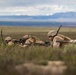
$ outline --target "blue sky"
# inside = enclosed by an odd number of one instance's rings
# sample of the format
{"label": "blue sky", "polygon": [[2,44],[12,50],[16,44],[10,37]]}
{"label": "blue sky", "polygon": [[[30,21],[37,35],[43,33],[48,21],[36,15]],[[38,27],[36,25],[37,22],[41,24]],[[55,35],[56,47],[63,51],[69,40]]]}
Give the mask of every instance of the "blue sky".
{"label": "blue sky", "polygon": [[65,12],[72,11],[76,12],[76,0],[0,0],[0,15],[49,15],[60,12]]}

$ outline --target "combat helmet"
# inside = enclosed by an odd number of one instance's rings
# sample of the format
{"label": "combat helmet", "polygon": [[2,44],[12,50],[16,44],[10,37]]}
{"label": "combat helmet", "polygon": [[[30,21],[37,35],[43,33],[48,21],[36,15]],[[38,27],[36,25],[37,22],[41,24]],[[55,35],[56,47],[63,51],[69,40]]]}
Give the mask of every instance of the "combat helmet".
{"label": "combat helmet", "polygon": [[31,36],[29,35],[25,35],[24,34],[23,39],[27,39]]}
{"label": "combat helmet", "polygon": [[8,36],[8,37],[5,38],[5,42],[7,43],[12,40],[12,38]]}
{"label": "combat helmet", "polygon": [[54,30],[50,30],[47,35],[48,36],[50,37],[51,35],[52,37],[56,35],[57,32]]}

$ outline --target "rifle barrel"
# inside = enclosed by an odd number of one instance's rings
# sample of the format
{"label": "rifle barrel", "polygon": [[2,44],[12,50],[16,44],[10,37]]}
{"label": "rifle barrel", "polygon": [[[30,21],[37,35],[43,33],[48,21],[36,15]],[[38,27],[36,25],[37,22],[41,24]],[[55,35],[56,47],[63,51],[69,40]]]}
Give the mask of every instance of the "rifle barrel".
{"label": "rifle barrel", "polygon": [[72,43],[73,44],[74,43],[75,45],[76,42],[64,41],[57,41],[55,42],[66,43]]}
{"label": "rifle barrel", "polygon": [[57,36],[61,27],[63,26],[61,25],[60,25],[55,36]]}

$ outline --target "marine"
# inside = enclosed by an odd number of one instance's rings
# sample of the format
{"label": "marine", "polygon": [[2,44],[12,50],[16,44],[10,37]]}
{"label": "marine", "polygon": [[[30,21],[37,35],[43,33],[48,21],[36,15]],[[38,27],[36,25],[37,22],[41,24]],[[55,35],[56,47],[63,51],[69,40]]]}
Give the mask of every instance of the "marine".
{"label": "marine", "polygon": [[45,42],[39,39],[35,36],[27,35],[28,34],[24,35],[20,41],[21,45],[19,46],[24,47],[28,47],[32,45],[41,45],[45,44]]}
{"label": "marine", "polygon": [[[49,40],[53,43],[51,44],[53,48],[57,48],[66,46],[70,43],[76,43],[76,40],[74,40],[66,36],[59,34],[58,32],[58,35],[56,30],[50,30],[47,35],[49,38]],[[57,35],[56,36],[56,34],[57,34]]]}
{"label": "marine", "polygon": [[16,39],[12,39],[12,38],[8,36],[9,37],[7,37],[4,39],[5,43],[6,44],[10,46],[10,45],[19,44],[19,41]]}
{"label": "marine", "polygon": [[14,45],[14,41],[13,43],[11,36],[10,38],[9,36],[5,38],[5,43],[10,46],[10,45]]}

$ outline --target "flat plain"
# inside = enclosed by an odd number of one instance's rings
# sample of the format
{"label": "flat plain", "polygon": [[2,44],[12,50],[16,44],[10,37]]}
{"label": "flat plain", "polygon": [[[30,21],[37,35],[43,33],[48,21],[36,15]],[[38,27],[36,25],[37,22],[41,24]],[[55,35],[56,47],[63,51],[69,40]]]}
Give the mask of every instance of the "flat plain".
{"label": "flat plain", "polygon": [[[46,47],[36,46],[32,46],[28,48],[24,48],[17,46],[19,45],[13,46],[7,46],[2,44],[2,41],[0,36],[0,75],[17,75],[11,68],[15,67],[14,66],[28,62],[29,64],[29,62],[34,63],[40,65],[46,65],[47,63],[47,61],[61,61],[65,62],[65,63],[68,68],[65,73],[64,75],[76,75],[76,45],[74,44],[64,48],[53,49],[52,47]],[[23,35],[28,34],[30,35],[35,36],[44,41],[49,41],[47,35],[48,31],[52,30],[56,30],[59,28],[57,27],[27,27],[11,26],[0,26],[0,31],[2,28],[3,38],[4,38],[8,36],[12,37],[13,38],[19,39],[22,38]],[[76,27],[62,27],[59,32],[59,33],[67,36],[73,39],[76,39]],[[38,73],[29,73],[32,75],[41,75]]]}

